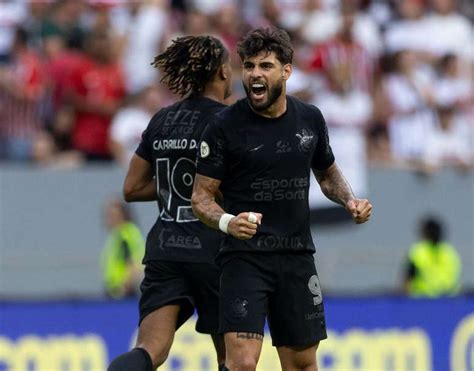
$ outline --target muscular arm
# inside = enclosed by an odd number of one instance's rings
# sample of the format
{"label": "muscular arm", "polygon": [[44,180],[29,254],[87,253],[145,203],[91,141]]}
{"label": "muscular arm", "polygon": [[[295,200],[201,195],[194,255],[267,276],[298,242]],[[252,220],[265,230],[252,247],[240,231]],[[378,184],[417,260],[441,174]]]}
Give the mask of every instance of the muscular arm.
{"label": "muscular arm", "polygon": [[123,189],[123,194],[124,198],[127,202],[142,201],[152,201],[157,199],[156,179],[154,178],[151,164],[139,156],[134,154],[131,160],[124,184]]}
{"label": "muscular arm", "polygon": [[345,207],[349,201],[355,198],[351,188],[349,184],[335,162],[326,170],[319,170],[313,169],[314,173],[322,191],[325,196],[329,199]]}
{"label": "muscular arm", "polygon": [[[221,217],[225,212],[217,202],[222,196],[219,189],[221,181],[216,179],[204,176],[205,175],[196,174],[194,182],[194,187],[191,201],[194,214],[205,224],[210,227],[215,229],[219,229],[219,222]],[[230,220],[228,224],[227,233],[238,239],[250,239],[256,234],[258,226],[261,224],[262,214],[258,213],[254,213],[257,220],[254,222],[249,221],[249,212],[242,212]]]}
{"label": "muscular arm", "polygon": [[194,182],[194,186],[191,203],[194,214],[205,224],[210,227],[215,229],[219,229],[219,222],[220,218],[225,212],[218,204],[216,201],[221,196],[219,188],[221,181],[216,179],[204,176],[205,175],[196,174]]}
{"label": "muscular arm", "polygon": [[313,169],[314,173],[324,195],[331,200],[345,207],[347,211],[351,214],[354,221],[358,224],[364,223],[370,219],[372,208],[371,203],[366,199],[359,199],[355,197],[349,184],[336,164],[334,163],[327,169],[322,171],[320,170]]}

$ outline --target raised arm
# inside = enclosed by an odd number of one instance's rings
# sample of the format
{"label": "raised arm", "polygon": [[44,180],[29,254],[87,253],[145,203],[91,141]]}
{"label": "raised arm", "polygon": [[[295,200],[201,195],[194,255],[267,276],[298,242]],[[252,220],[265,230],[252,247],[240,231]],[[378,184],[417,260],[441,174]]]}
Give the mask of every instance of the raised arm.
{"label": "raised arm", "polygon": [[191,201],[193,211],[197,218],[202,222],[208,226],[215,229],[219,229],[239,239],[251,239],[256,233],[257,227],[261,222],[262,214],[254,213],[257,219],[256,222],[249,221],[249,212],[245,212],[241,213],[236,216],[226,213],[216,201],[220,196],[219,188],[221,181],[207,176],[196,174],[194,182],[194,187]]}
{"label": "raised arm", "polygon": [[152,166],[150,163],[139,156],[134,154],[130,162],[128,171],[125,180],[123,188],[123,194],[125,201],[129,202],[142,201],[152,201],[157,199],[157,187],[156,180],[153,175]]}
{"label": "raised arm", "polygon": [[345,207],[352,216],[355,222],[359,224],[366,222],[371,217],[372,206],[368,200],[355,198],[351,188],[341,171],[335,162],[325,170],[319,170],[313,169],[316,178],[324,195],[329,199]]}

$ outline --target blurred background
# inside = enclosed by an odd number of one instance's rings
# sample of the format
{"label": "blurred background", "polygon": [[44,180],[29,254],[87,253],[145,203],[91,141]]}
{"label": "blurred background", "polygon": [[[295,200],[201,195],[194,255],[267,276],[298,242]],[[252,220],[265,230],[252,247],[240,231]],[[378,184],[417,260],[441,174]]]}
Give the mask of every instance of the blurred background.
{"label": "blurred background", "polygon": [[[319,107],[326,118],[335,157],[358,197],[369,197],[375,209],[368,225],[354,226],[343,210],[323,198],[315,181],[311,188],[312,230],[317,249],[316,260],[326,302],[330,338],[319,348],[321,370],[474,370],[474,2],[470,0],[123,0],[0,0],[0,370],[105,370],[108,360],[132,346],[137,319],[136,270],[121,295],[108,291],[107,271],[114,231],[109,203],[120,204],[121,188],[128,163],[153,112],[178,100],[159,82],[160,76],[150,63],[174,38],[184,35],[211,34],[221,39],[231,52],[234,75],[232,102],[245,96],[240,79],[240,61],[235,49],[239,39],[251,28],[276,25],[289,31],[295,51],[293,73],[288,83],[288,93]],[[167,369],[215,369],[212,348],[207,339],[194,334],[192,321],[179,331]],[[128,216],[145,237],[157,216],[155,203],[129,205]],[[447,259],[427,263],[414,251],[430,245],[446,252]],[[279,369],[278,360],[266,337],[260,369]],[[423,284],[419,282],[425,272],[440,279]],[[435,222],[437,229],[426,229],[429,221]]]}

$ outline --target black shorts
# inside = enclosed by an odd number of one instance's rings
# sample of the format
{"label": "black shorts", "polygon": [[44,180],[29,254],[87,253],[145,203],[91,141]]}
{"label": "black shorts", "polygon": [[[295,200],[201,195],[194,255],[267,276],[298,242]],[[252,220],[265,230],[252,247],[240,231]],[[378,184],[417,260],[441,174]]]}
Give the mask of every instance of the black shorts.
{"label": "black shorts", "polygon": [[221,333],[234,332],[245,332],[263,334],[266,316],[268,323],[274,346],[304,346],[313,344],[327,337],[321,290],[312,253],[256,253],[234,253],[222,258],[220,289],[220,329]]}
{"label": "black shorts", "polygon": [[215,265],[203,263],[189,263],[169,261],[148,261],[145,267],[145,276],[140,287],[142,293],[139,306],[140,314],[140,323],[149,314],[165,305],[174,304],[179,304],[181,308],[179,313],[177,327],[178,329],[193,314],[195,308],[198,315],[196,331],[207,334],[218,334],[218,294],[220,269]]}

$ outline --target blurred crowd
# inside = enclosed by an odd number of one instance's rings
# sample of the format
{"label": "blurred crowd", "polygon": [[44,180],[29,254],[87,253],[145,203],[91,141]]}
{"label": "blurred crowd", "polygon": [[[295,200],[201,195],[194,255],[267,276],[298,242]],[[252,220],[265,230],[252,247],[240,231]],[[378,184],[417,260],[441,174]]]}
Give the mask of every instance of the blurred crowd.
{"label": "blurred crowd", "polygon": [[156,55],[175,38],[184,35],[212,34],[223,40],[230,50],[235,73],[234,92],[228,103],[245,96],[240,80],[240,60],[235,51],[238,39],[250,29],[275,24],[290,32],[295,50],[293,74],[288,83],[288,93],[319,107],[326,118],[336,156],[377,165],[407,167],[430,173],[447,165],[467,172],[474,166],[474,26],[474,2],[468,0],[140,0],[0,0],[0,161],[21,162],[51,167],[68,168],[98,161],[113,161],[127,165],[153,113],[178,99],[159,83],[159,73],[150,64]]}

